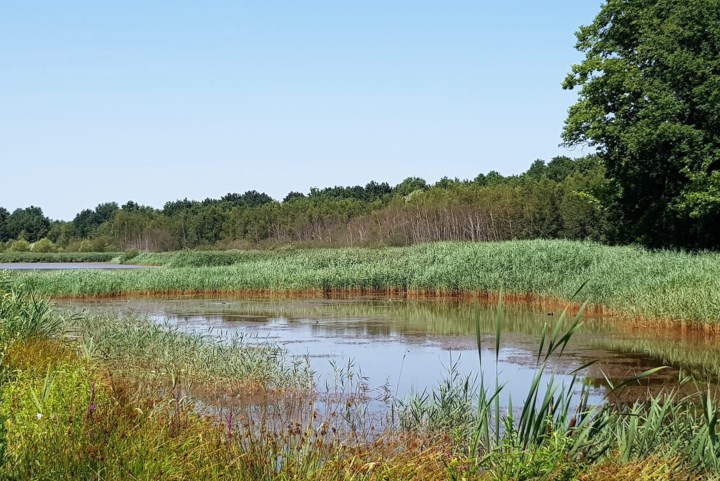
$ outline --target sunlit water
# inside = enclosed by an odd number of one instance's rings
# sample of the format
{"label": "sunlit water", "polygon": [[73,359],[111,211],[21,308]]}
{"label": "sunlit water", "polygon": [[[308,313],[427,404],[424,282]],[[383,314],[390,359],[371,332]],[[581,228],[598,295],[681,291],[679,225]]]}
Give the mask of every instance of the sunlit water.
{"label": "sunlit water", "polygon": [[[379,299],[349,300],[315,299],[262,299],[176,298],[172,299],[127,299],[72,301],[66,303],[94,310],[112,310],[146,315],[158,323],[174,325],[186,331],[221,336],[240,334],[256,342],[274,342],[284,347],[290,356],[306,357],[315,372],[318,388],[332,384],[338,367],[351,369],[365,377],[370,392],[383,393],[402,399],[413,393],[429,392],[446,378],[451,367],[462,376],[478,382],[481,372],[486,384],[494,385],[497,379],[503,386],[503,402],[517,404],[524,399],[536,371],[540,334],[545,324],[555,324],[558,315],[522,306],[506,306],[499,354],[495,349],[496,306],[478,306],[482,335],[479,357],[475,333],[474,306],[463,302],[418,301]],[[629,355],[598,347],[611,339],[625,339],[632,335],[616,332],[612,323],[590,318],[560,358],[555,357],[547,376],[554,375],[557,382],[569,383],[575,370],[593,360],[598,360],[598,364],[579,370],[580,382],[592,385],[594,401],[602,401],[607,391],[604,386],[606,374],[615,383],[662,363],[649,357]],[[669,371],[642,386],[634,385],[635,397],[647,396],[648,386],[667,382],[677,373]]]}

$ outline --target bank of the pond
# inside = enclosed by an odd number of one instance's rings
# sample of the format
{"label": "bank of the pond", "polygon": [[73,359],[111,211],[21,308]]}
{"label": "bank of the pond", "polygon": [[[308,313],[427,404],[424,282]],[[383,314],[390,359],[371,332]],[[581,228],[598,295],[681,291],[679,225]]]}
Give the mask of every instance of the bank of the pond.
{"label": "bank of the pond", "polygon": [[0,252],[0,263],[90,263],[109,262],[113,260],[121,260],[127,257],[123,253],[117,252],[57,252],[53,253],[29,252]]}
{"label": "bank of the pond", "polygon": [[314,295],[343,294],[388,294],[406,296],[490,296],[502,289],[510,296],[526,299],[567,301],[584,284],[580,299],[587,299],[593,306],[634,318],[711,325],[720,324],[720,255],[712,253],[692,254],[666,251],[654,252],[632,247],[613,247],[590,243],[565,241],[514,241],[498,243],[438,243],[399,248],[294,249],[278,251],[182,252],[138,255],[132,262],[160,265],[164,268],[134,272],[62,272],[19,274],[14,277],[17,282],[25,282],[52,296],[71,297],[113,296],[135,294],[248,293],[278,294],[307,293]]}
{"label": "bank of the pond", "polygon": [[[214,386],[218,397],[231,388],[228,383],[267,379],[275,386],[294,385],[299,378],[285,368],[273,347],[213,343],[209,338],[151,325],[147,320],[98,315],[89,317],[63,316],[27,286],[12,289],[0,276],[0,422],[0,479],[98,479],[144,479],[233,480],[276,479],[355,480],[416,479],[659,480],[716,479],[720,464],[717,424],[720,408],[709,392],[686,397],[673,392],[632,405],[588,405],[589,386],[582,385],[581,392],[550,377],[544,390],[539,387],[553,370],[547,360],[562,354],[575,331],[575,324],[562,323],[540,336],[539,361],[525,401],[517,404],[522,414],[514,418],[494,402],[505,382],[502,371],[476,389],[462,379],[451,377],[431,393],[394,402],[393,417],[381,432],[371,430],[361,399],[353,398],[352,377],[347,373],[339,375],[339,391],[331,393],[338,409],[319,414],[305,398],[280,397],[265,409],[232,404],[211,416],[204,415],[181,388],[188,383]],[[500,345],[505,312],[497,306],[495,346]]]}

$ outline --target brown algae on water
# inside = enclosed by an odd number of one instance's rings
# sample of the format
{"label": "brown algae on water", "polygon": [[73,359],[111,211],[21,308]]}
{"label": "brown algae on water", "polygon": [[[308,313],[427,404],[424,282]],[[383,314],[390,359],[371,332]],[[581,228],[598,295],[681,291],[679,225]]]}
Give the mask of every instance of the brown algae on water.
{"label": "brown algae on water", "polygon": [[[431,390],[443,380],[451,366],[468,376],[477,376],[479,369],[473,317],[473,304],[457,300],[356,299],[199,297],[184,296],[179,298],[127,298],[61,301],[62,305],[91,310],[147,315],[157,323],[171,325],[184,331],[217,336],[241,335],[250,342],[279,344],[293,358],[309,360],[319,386],[330,385],[335,381],[335,368],[351,363],[373,391],[387,389],[394,396],[401,398],[412,393]],[[629,329],[627,324],[590,316],[563,356],[555,361],[555,373],[559,379],[586,363],[596,359],[600,362],[582,372],[588,383],[595,386],[595,394],[600,400],[603,396],[606,375],[615,384],[648,369],[667,364],[674,367],[626,388],[624,397],[644,397],[677,382],[680,367],[697,368],[700,361],[692,358],[692,344],[698,339],[694,336],[657,338],[654,331]],[[485,367],[492,374],[497,369],[509,382],[506,391],[515,399],[521,399],[536,367],[538,339],[544,325],[554,323],[560,314],[548,315],[549,310],[514,303],[507,305],[500,357],[496,364],[493,342],[495,305],[480,304],[483,335],[486,341],[481,353]],[[720,345],[706,340],[701,366],[711,366],[713,359],[720,359]],[[671,352],[660,348],[664,345],[677,345]]]}

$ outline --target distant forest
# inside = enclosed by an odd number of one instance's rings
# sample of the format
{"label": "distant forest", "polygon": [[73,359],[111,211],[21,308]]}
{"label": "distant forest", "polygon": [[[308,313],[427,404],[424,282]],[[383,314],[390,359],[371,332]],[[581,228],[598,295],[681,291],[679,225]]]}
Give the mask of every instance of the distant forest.
{"label": "distant forest", "polygon": [[314,188],[308,193],[290,192],[281,202],[256,191],[226,195],[218,199],[168,201],[160,210],[130,201],[123,205],[107,203],[79,212],[71,222],[50,221],[37,206],[9,212],[0,206],[0,249],[15,251],[86,251],[147,250],[158,251],[207,248],[269,248],[290,244],[313,246],[398,246],[437,241],[494,241],[535,238],[580,240],[689,250],[720,249],[720,8],[708,8],[707,2],[644,2],[608,1],[591,24],[578,30],[576,48],[585,58],[572,67],[562,84],[564,89],[577,91],[578,101],[569,108],[562,135],[565,146],[589,145],[597,154],[575,159],[562,156],[546,162],[538,159],[520,176],[503,176],[493,171],[470,180],[444,178],[432,185],[413,176],[395,186],[371,181],[366,186]]}
{"label": "distant forest", "polygon": [[312,246],[399,246],[438,241],[496,241],[516,239],[557,238],[612,242],[620,237],[612,231],[605,206],[608,189],[602,162],[595,155],[574,159],[562,156],[548,161],[536,160],[524,174],[507,177],[493,171],[470,180],[444,178],[431,186],[422,178],[411,177],[394,186],[384,182],[371,182],[364,186],[314,188],[308,193],[291,192],[280,202],[260,192],[230,193],[218,199],[168,201],[161,210],[130,201],[120,206],[113,201],[80,211],[71,222],[49,220],[40,208],[33,206],[12,212],[0,207],[0,250],[49,252],[56,251],[104,252],[126,250],[166,251],[193,248],[270,248],[291,243]]}

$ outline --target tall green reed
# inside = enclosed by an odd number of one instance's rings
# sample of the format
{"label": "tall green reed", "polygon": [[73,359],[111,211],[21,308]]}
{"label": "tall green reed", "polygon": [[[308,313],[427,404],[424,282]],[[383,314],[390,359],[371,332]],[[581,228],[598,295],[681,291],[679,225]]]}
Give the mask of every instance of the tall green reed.
{"label": "tall green reed", "polygon": [[[567,476],[573,477],[578,472],[605,459],[617,457],[624,464],[653,457],[661,459],[679,459],[687,473],[717,473],[719,469],[720,444],[717,430],[720,417],[720,407],[712,389],[696,389],[691,395],[681,394],[680,387],[631,403],[610,403],[607,399],[627,386],[652,376],[666,367],[661,366],[633,375],[621,382],[612,383],[608,378],[603,401],[592,395],[590,384],[582,382],[581,374],[593,361],[573,369],[569,383],[557,381],[555,366],[580,328],[585,303],[576,316],[570,317],[566,308],[554,324],[546,323],[539,338],[535,372],[525,397],[515,409],[510,395],[501,402],[505,384],[496,371],[494,376],[482,370],[482,339],[479,315],[475,316],[480,369],[477,392],[467,378],[450,377],[433,392],[400,403],[400,419],[405,421],[402,428],[446,431],[451,425],[457,443],[475,460],[475,472],[491,474],[499,479],[534,479],[569,470]],[[496,367],[499,359],[504,311],[502,296],[498,303],[493,343]],[[453,420],[452,424],[432,423],[430,419]],[[693,381],[687,376],[681,384]]]}
{"label": "tall green reed", "polygon": [[160,268],[139,271],[14,273],[13,278],[37,287],[53,296],[98,296],[127,294],[206,293],[251,290],[270,292],[312,292],[320,294],[330,291],[354,293],[392,291],[400,295],[447,295],[493,293],[503,284],[507,295],[533,299],[550,298],[568,300],[578,285],[591,278],[583,290],[591,306],[608,308],[624,315],[671,321],[716,324],[720,317],[720,255],[711,253],[654,252],[632,247],[616,247],[582,242],[537,240],[493,243],[439,243],[400,248],[297,249],[284,251],[183,252],[139,255],[133,262],[164,265]]}

